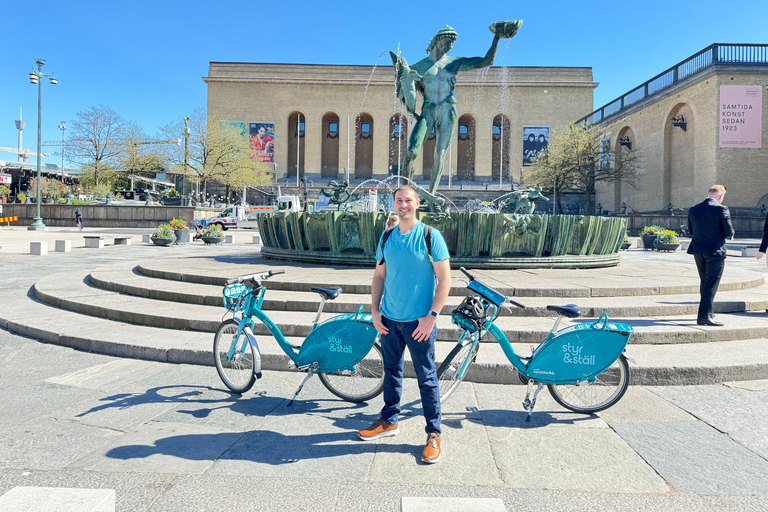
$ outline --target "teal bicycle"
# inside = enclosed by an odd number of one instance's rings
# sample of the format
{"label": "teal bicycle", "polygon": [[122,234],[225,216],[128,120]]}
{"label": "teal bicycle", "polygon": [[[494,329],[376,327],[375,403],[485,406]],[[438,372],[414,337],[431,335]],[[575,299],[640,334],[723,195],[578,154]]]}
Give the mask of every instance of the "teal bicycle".
{"label": "teal bicycle", "polygon": [[[529,412],[526,421],[530,421],[538,393],[546,386],[557,403],[574,412],[591,414],[609,408],[622,398],[629,384],[629,366],[624,352],[633,328],[625,324],[609,323],[607,315],[603,314],[596,322],[575,324],[558,331],[562,317],[575,318],[581,315],[577,305],[547,306],[548,310],[554,311],[559,315],[547,338],[534,349],[530,357],[521,357],[515,353],[510,342],[494,321],[503,309],[510,306],[525,307],[479,281],[462,266],[461,270],[469,279],[467,286],[473,293],[465,298],[459,307],[452,312],[452,320],[462,331],[457,344],[438,369],[441,403],[445,402],[457,388],[476,359],[482,337],[487,333],[493,337],[517,372],[521,381],[529,386],[522,406]],[[534,384],[538,385],[531,397]]]}
{"label": "teal bicycle", "polygon": [[334,395],[351,402],[367,401],[379,395],[383,389],[384,369],[378,333],[373,326],[371,315],[362,313],[362,305],[356,313],[344,314],[319,322],[326,300],[334,300],[342,291],[341,287],[321,288],[310,288],[321,296],[321,302],[311,331],[300,346],[291,345],[280,330],[261,308],[267,289],[261,283],[275,275],[285,273],[281,270],[271,270],[237,277],[226,281],[223,291],[224,305],[234,317],[221,323],[214,337],[213,350],[216,368],[221,379],[230,390],[239,394],[248,391],[262,375],[261,352],[254,332],[257,319],[271,333],[284,353],[291,359],[292,368],[308,373],[291,399],[290,406],[312,374],[318,374],[322,383]]}

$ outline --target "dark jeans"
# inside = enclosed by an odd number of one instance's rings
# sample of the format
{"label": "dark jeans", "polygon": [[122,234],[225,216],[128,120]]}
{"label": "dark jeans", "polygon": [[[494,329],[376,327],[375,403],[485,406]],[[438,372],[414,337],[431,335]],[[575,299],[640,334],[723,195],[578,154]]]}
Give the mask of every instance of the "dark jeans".
{"label": "dark jeans", "polygon": [[698,320],[707,320],[712,314],[712,310],[714,298],[717,291],[724,268],[725,256],[718,256],[710,254],[694,254],[694,256],[700,278],[700,304],[697,317]]}
{"label": "dark jeans", "polygon": [[407,345],[411,355],[420,390],[423,411],[426,421],[425,432],[441,434],[441,414],[439,390],[435,361],[435,345],[437,330],[436,325],[427,341],[418,342],[414,340],[412,334],[418,325],[418,321],[404,322],[395,322],[382,316],[382,323],[390,331],[381,337],[381,344],[385,372],[383,394],[385,404],[381,412],[381,419],[391,424],[398,423],[402,385],[404,361],[404,352]]}

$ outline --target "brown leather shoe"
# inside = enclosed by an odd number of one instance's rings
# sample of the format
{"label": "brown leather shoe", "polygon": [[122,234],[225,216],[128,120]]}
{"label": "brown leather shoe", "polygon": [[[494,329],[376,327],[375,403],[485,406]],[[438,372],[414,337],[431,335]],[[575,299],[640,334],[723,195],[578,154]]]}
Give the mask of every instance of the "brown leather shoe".
{"label": "brown leather shoe", "polygon": [[430,433],[428,436],[427,442],[422,455],[422,462],[431,464],[438,462],[441,456],[441,440],[439,435],[435,433]]}
{"label": "brown leather shoe", "polygon": [[390,436],[395,436],[399,434],[399,424],[392,425],[381,419],[379,419],[372,425],[369,428],[358,431],[358,435],[361,440],[368,441]]}

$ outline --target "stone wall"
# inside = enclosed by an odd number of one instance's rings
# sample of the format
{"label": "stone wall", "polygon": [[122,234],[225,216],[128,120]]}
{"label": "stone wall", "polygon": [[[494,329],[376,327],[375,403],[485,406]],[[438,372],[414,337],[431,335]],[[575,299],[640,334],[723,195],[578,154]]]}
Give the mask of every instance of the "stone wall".
{"label": "stone wall", "polygon": [[[758,85],[763,88],[768,82],[768,68],[753,66],[736,67],[726,66],[714,66],[622,112],[618,119],[607,121],[615,156],[620,147],[618,138],[628,136],[634,150],[638,150],[642,156],[636,188],[626,184],[613,184],[599,187],[596,199],[608,209],[619,212],[623,201],[637,211],[648,212],[663,209],[670,203],[677,207],[686,208],[703,200],[709,187],[714,184],[724,185],[727,189],[725,204],[730,206],[755,207],[768,201],[768,140],[768,91],[763,90],[762,123],[762,148],[719,148],[719,98],[721,85]],[[686,120],[686,130],[674,125],[672,118],[682,115]]]}
{"label": "stone wall", "polygon": [[[45,225],[54,227],[63,226],[75,227],[75,209],[80,208],[83,213],[84,227],[117,228],[153,228],[162,223],[167,223],[174,218],[180,218],[190,224],[195,220],[206,219],[214,216],[221,210],[206,208],[153,206],[87,205],[43,205],[41,207],[41,216]],[[19,216],[19,220],[12,224],[16,225],[31,225],[36,214],[36,204],[4,204],[3,209],[3,217]]]}

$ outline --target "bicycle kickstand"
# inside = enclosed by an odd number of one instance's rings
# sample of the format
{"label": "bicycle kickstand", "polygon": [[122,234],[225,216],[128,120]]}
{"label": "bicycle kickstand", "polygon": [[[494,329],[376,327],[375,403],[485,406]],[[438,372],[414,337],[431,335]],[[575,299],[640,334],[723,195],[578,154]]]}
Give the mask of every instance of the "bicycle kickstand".
{"label": "bicycle kickstand", "polygon": [[530,422],[532,413],[534,409],[538,393],[544,388],[544,384],[540,383],[537,383],[537,388],[534,393],[532,399],[529,398],[533,385],[534,381],[530,380],[528,382],[528,387],[525,399],[523,403],[523,408],[529,412],[526,418],[525,422]]}
{"label": "bicycle kickstand", "polygon": [[307,376],[305,377],[300,385],[287,405],[287,407],[291,407],[293,405],[294,401],[299,394],[303,388],[306,382],[313,376],[314,372],[318,367],[318,363],[314,361],[309,367]]}

